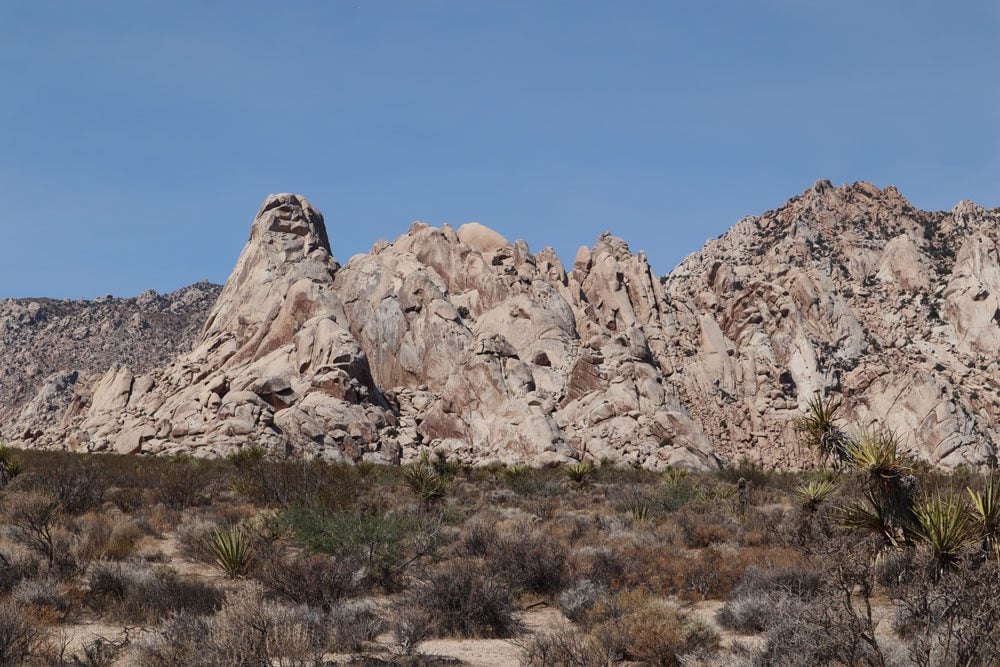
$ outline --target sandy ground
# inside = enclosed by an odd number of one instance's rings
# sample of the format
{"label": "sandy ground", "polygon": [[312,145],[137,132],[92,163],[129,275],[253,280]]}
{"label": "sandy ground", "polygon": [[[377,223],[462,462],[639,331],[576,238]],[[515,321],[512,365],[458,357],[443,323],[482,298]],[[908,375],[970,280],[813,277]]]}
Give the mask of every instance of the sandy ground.
{"label": "sandy ground", "polygon": [[[527,631],[515,640],[491,639],[438,639],[425,641],[419,647],[420,654],[475,667],[498,667],[518,664],[523,643],[533,634],[551,632],[570,625],[568,621],[557,608],[544,603],[522,612],[521,617]],[[60,626],[53,636],[56,644],[65,646],[67,655],[80,652],[85,645],[99,638],[117,642],[126,639],[134,642],[150,631],[145,628],[124,628],[82,618],[79,623]],[[182,556],[174,535],[170,535],[149,545],[153,550],[161,552],[164,562],[184,577],[207,579],[227,588],[239,585],[224,577],[215,567]],[[716,599],[686,604],[673,601],[719,633],[723,651],[738,645],[754,648],[761,646],[763,639],[760,635],[743,635],[723,628],[716,622],[716,615],[724,603]],[[394,654],[394,640],[392,634],[387,632],[378,638],[367,653],[384,659]],[[879,630],[884,633],[890,626],[889,611],[876,608],[876,613],[880,618]],[[330,656],[334,662],[346,662],[351,657],[346,655]],[[376,600],[376,604],[388,604],[388,599]]]}
{"label": "sandy ground", "polygon": [[[520,647],[511,640],[460,640],[442,639],[426,641],[420,645],[420,651],[425,654],[459,659],[466,665],[478,667],[500,667],[519,664]],[[568,623],[564,616],[556,609],[547,606],[534,608],[521,617],[528,631],[516,641],[521,644],[531,633],[548,632],[557,629]]]}

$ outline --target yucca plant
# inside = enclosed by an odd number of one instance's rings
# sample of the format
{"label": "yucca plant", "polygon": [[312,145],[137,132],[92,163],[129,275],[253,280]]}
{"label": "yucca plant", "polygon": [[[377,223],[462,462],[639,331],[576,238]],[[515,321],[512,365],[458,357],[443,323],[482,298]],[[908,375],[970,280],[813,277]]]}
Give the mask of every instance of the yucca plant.
{"label": "yucca plant", "polygon": [[917,494],[917,480],[912,474],[912,460],[902,449],[900,440],[894,431],[883,428],[870,427],[863,429],[859,436],[847,445],[846,460],[849,466],[861,475],[870,491],[877,495],[896,526],[909,534],[916,524],[914,510]]}
{"label": "yucca plant", "polygon": [[633,498],[626,501],[625,508],[634,523],[646,523],[651,519],[652,507],[650,501],[644,498]]}
{"label": "yucca plant", "polygon": [[870,427],[864,429],[857,438],[848,442],[846,446],[846,460],[853,469],[874,481],[895,480],[909,474],[911,470],[910,458],[901,450],[900,439],[894,431],[884,428]]}
{"label": "yucca plant", "polygon": [[0,464],[6,471],[7,477],[11,479],[19,475],[23,470],[23,465],[20,459],[9,446],[0,444]]}
{"label": "yucca plant", "polygon": [[935,578],[946,570],[954,568],[960,557],[960,551],[975,532],[959,496],[935,494],[926,498],[915,507],[917,523],[914,533],[917,538],[931,549],[935,563]]}
{"label": "yucca plant", "polygon": [[682,468],[669,467],[663,471],[662,476],[665,481],[669,483],[675,483],[690,476],[690,471],[686,469]]}
{"label": "yucca plant", "polygon": [[846,450],[849,439],[846,434],[836,423],[843,403],[835,397],[825,398],[817,392],[807,405],[807,414],[795,420],[794,426],[803,444],[820,452],[824,460],[831,459],[838,464],[844,461],[846,457]]}
{"label": "yucca plant", "polygon": [[847,527],[871,534],[881,541],[883,545],[895,548],[902,546],[905,542],[905,533],[897,523],[894,515],[888,503],[881,497],[870,490],[864,493],[864,499],[846,507],[842,510],[841,523]]}
{"label": "yucca plant", "polygon": [[406,483],[420,498],[423,504],[430,505],[444,498],[447,493],[447,482],[434,469],[429,463],[422,459],[419,463],[403,468],[403,476]]}
{"label": "yucca plant", "polygon": [[255,554],[254,536],[245,527],[236,525],[223,530],[215,530],[212,538],[206,546],[209,552],[213,556],[215,564],[230,578],[236,578],[246,574]]}
{"label": "yucca plant", "polygon": [[569,465],[565,468],[565,473],[574,484],[581,486],[589,482],[596,472],[596,467],[590,460],[578,463]]}
{"label": "yucca plant", "polygon": [[461,469],[461,464],[456,461],[452,461],[448,460],[446,451],[442,449],[436,449],[432,459],[430,459],[430,463],[438,475],[445,478],[452,477],[458,473]]}
{"label": "yucca plant", "polygon": [[1000,562],[1000,490],[995,479],[991,478],[983,491],[976,491],[970,488],[966,488],[971,500],[971,520],[973,528],[978,535],[984,551]]}
{"label": "yucca plant", "polygon": [[528,465],[519,463],[511,465],[503,469],[502,474],[506,479],[511,479],[523,477],[529,473],[531,469]]}
{"label": "yucca plant", "polygon": [[802,500],[803,508],[810,513],[816,511],[820,505],[828,499],[837,489],[836,484],[828,480],[813,480],[806,484],[801,484],[797,487],[796,491]]}

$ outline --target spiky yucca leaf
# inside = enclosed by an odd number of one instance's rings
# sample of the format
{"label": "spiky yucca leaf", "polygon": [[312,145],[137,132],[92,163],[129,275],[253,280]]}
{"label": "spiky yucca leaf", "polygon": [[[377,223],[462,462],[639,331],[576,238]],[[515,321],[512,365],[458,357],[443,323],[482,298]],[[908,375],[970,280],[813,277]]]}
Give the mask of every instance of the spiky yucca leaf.
{"label": "spiky yucca leaf", "polygon": [[803,506],[809,511],[814,511],[837,490],[836,484],[828,480],[813,480],[806,484],[800,484],[796,490],[803,502]]}
{"label": "spiky yucca leaf", "polygon": [[519,478],[528,474],[532,470],[528,465],[521,463],[513,464],[507,467],[502,470],[502,475],[508,479]]}
{"label": "spiky yucca leaf", "polygon": [[929,546],[934,556],[938,573],[953,567],[959,559],[962,546],[967,543],[973,533],[966,511],[959,496],[935,494],[924,499],[914,508],[917,522],[914,533],[919,540]]}
{"label": "spiky yucca leaf", "polygon": [[662,476],[665,481],[670,483],[674,483],[690,476],[690,471],[683,468],[669,467],[662,472]]}
{"label": "spiky yucca leaf", "polygon": [[902,545],[905,539],[903,532],[896,524],[890,506],[879,496],[869,491],[865,495],[865,499],[848,506],[842,510],[841,522],[844,526],[872,534],[885,542],[888,546],[897,547]]}
{"label": "spiky yucca leaf", "polygon": [[426,461],[422,460],[418,463],[403,469],[404,480],[420,498],[422,502],[429,505],[443,499],[447,492],[447,483]]}
{"label": "spiky yucca leaf", "polygon": [[983,548],[1000,562],[1000,490],[995,479],[991,479],[982,492],[967,488],[971,501],[971,511],[973,526],[982,542]]}
{"label": "spiky yucca leaf", "polygon": [[215,564],[230,578],[235,578],[245,575],[255,555],[254,539],[251,533],[245,528],[241,526],[232,526],[227,529],[214,531],[213,537],[207,544],[208,551],[213,556]]}
{"label": "spiky yucca leaf", "polygon": [[15,477],[23,471],[23,465],[20,459],[9,446],[0,444],[0,462],[5,468],[9,478]]}
{"label": "spiky yucca leaf", "polygon": [[910,459],[901,449],[901,443],[896,433],[887,428],[865,428],[857,439],[850,442],[846,448],[846,459],[850,466],[859,472],[876,481],[898,479],[908,474],[911,469]]}
{"label": "spiky yucca leaf", "polygon": [[596,472],[596,467],[590,460],[578,463],[569,465],[564,469],[566,474],[572,482],[578,485],[582,485],[588,482]]}
{"label": "spiky yucca leaf", "polygon": [[848,439],[845,433],[836,423],[842,404],[840,400],[834,397],[825,398],[817,392],[809,402],[806,415],[797,419],[794,424],[795,429],[804,445],[810,448],[819,450],[824,458],[831,458],[837,461],[841,461],[845,458]]}
{"label": "spiky yucca leaf", "polygon": [[652,506],[649,500],[642,498],[633,498],[625,502],[625,509],[629,514],[633,522],[638,523],[647,523],[651,518]]}

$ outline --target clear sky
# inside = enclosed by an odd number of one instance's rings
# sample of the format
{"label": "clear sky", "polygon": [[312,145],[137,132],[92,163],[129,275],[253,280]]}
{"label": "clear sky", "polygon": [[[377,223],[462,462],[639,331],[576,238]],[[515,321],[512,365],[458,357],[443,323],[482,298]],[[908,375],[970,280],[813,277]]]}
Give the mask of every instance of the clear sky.
{"label": "clear sky", "polygon": [[342,262],[380,238],[396,238],[416,219],[436,225],[476,220],[538,249],[551,243],[567,264],[577,249],[608,229],[646,252],[660,273],[744,216],[773,209],[820,178],[894,184],[920,208],[947,209],[966,197],[992,208],[1000,200],[1000,3],[955,1],[669,0],[508,0],[290,1],[0,0],[0,296],[92,297],[104,294],[135,295],[149,286],[163,292],[203,279],[224,282],[247,237],[252,216],[267,193],[302,192],[325,214],[335,255]]}

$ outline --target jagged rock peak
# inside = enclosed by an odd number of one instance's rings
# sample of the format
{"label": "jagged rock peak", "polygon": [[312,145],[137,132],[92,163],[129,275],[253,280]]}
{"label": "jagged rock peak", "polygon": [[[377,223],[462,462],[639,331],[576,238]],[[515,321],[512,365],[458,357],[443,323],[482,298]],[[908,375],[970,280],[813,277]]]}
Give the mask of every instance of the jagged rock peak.
{"label": "jagged rock peak", "polygon": [[[235,334],[242,344],[247,339],[266,335],[270,324],[283,306],[296,309],[290,320],[301,322],[322,312],[337,313],[340,309],[329,287],[338,266],[333,257],[323,217],[303,196],[292,194],[278,194],[267,197],[252,223],[250,238],[205,325],[203,341],[224,333]],[[285,303],[288,295],[297,296],[298,302]]]}
{"label": "jagged rock peak", "polygon": [[268,233],[289,234],[305,237],[310,241],[313,247],[318,247],[332,255],[331,248],[322,214],[309,203],[304,196],[290,193],[270,194],[265,200],[255,218],[251,231],[251,240]]}

